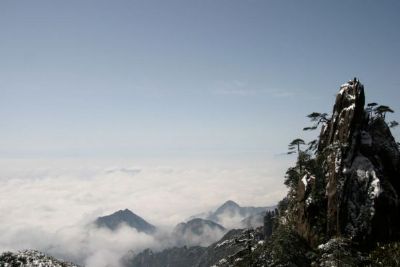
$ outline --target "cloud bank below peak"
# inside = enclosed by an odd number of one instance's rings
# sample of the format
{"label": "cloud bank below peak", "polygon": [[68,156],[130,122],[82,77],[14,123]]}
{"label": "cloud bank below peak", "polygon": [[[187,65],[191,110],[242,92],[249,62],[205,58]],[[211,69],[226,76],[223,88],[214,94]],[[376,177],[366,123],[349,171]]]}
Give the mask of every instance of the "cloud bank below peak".
{"label": "cloud bank below peak", "polygon": [[[230,198],[245,204],[257,206],[274,204],[285,195],[286,190],[282,185],[281,167],[270,162],[271,167],[250,165],[222,166],[212,166],[180,163],[175,165],[162,164],[156,165],[134,162],[73,162],[59,161],[0,160],[0,201],[5,204],[0,206],[0,212],[7,215],[0,218],[0,251],[27,249],[38,249],[62,259],[72,260],[90,267],[100,267],[99,262],[111,263],[129,250],[139,251],[148,247],[159,249],[171,245],[167,237],[160,236],[156,238],[121,227],[116,233],[87,227],[96,218],[127,208],[144,218],[163,232],[168,232],[177,224],[194,214],[211,209]],[[103,260],[104,255],[108,255],[109,261]],[[113,241],[118,240],[119,245],[115,246]]]}

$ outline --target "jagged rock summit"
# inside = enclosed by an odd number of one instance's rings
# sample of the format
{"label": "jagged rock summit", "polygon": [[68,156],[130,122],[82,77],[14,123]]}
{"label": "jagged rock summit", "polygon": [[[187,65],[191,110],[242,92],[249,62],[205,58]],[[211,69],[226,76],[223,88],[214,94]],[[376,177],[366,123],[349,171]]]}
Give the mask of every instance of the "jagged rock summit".
{"label": "jagged rock summit", "polygon": [[[366,245],[370,241],[379,241],[399,238],[400,228],[400,155],[398,147],[382,114],[375,114],[365,109],[365,101],[364,86],[356,79],[355,79],[342,85],[336,99],[331,117],[322,128],[316,158],[322,165],[322,173],[318,173],[308,170],[304,176],[299,182],[297,193],[298,204],[297,209],[298,222],[297,227],[298,232],[312,244],[316,245],[322,234],[327,238],[342,236]],[[312,197],[316,190],[322,190],[317,185],[325,185],[325,198],[317,200],[323,205],[327,208],[322,212],[326,222],[324,229],[315,229],[312,217],[316,214],[315,208],[317,203]]]}
{"label": "jagged rock summit", "polygon": [[97,227],[103,227],[107,228],[111,230],[115,230],[123,224],[125,224],[132,228],[136,229],[139,232],[143,232],[147,234],[152,234],[156,231],[156,227],[152,225],[139,216],[134,213],[128,209],[120,210],[110,215],[105,216],[97,218],[95,222],[94,222]]}

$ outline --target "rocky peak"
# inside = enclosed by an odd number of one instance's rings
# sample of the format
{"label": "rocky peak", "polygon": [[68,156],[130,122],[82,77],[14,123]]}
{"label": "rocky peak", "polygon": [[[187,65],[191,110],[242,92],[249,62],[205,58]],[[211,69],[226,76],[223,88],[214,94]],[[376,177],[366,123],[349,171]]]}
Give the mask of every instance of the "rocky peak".
{"label": "rocky peak", "polygon": [[363,85],[356,79],[342,85],[338,94],[333,108],[332,117],[326,125],[321,134],[321,142],[319,147],[319,151],[329,150],[327,157],[327,172],[326,179],[327,185],[326,190],[327,200],[327,230],[330,235],[340,234],[341,231],[338,220],[338,205],[340,205],[340,200],[343,193],[343,187],[345,183],[345,177],[342,172],[345,163],[351,164],[351,158],[354,154],[355,147],[360,128],[364,119],[364,110],[365,98]]}
{"label": "rocky peak", "polygon": [[[389,129],[382,116],[370,116],[364,109],[365,102],[364,87],[358,80],[354,79],[342,85],[335,101],[331,119],[322,127],[317,154],[323,166],[323,175],[319,175],[307,170],[304,178],[300,180],[297,194],[299,223],[297,228],[300,234],[308,239],[315,239],[316,232],[311,230],[313,226],[310,217],[316,214],[309,205],[311,193],[316,190],[314,184],[325,184],[325,199],[319,201],[324,201],[326,226],[319,235],[323,234],[328,238],[336,236],[344,236],[360,242],[386,240],[398,236],[400,232],[400,170],[400,154],[396,143]],[[307,183],[311,178],[315,179],[315,183]]]}
{"label": "rocky peak", "polygon": [[325,127],[322,129],[321,140],[319,148],[320,151],[330,145],[339,143],[343,144],[349,142],[355,127],[360,124],[363,119],[364,111],[365,98],[363,85],[357,80],[355,79],[344,84],[340,87],[340,91],[337,95],[332,114],[332,117]]}

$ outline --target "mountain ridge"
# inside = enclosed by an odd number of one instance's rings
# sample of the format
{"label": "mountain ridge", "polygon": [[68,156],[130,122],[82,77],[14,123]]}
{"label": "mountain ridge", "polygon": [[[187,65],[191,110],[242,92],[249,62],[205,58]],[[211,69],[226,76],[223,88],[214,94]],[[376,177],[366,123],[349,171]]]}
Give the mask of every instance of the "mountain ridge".
{"label": "mountain ridge", "polygon": [[186,246],[200,246],[205,247],[218,240],[225,234],[227,230],[221,225],[212,221],[199,218],[195,218],[187,222],[180,223],[173,229],[172,236],[177,242],[177,247]]}
{"label": "mountain ridge", "polygon": [[[221,205],[216,208],[216,209],[191,216],[186,220],[190,220],[196,218],[200,218],[212,221],[222,225],[226,228],[230,229],[235,228],[242,228],[243,226],[242,221],[249,217],[254,216],[261,213],[264,213],[269,210],[273,210],[277,207],[275,206],[256,207],[250,206],[246,206],[242,207],[234,201],[228,200]],[[227,223],[229,225],[224,225]]]}

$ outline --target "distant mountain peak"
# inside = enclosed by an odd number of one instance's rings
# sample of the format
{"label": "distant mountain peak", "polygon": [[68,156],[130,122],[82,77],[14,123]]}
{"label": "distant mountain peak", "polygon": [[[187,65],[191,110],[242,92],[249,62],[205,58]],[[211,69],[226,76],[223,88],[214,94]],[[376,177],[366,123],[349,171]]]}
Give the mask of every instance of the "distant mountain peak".
{"label": "distant mountain peak", "polygon": [[[249,218],[251,222],[255,221],[258,226],[258,221],[261,213],[264,213],[268,210],[272,210],[276,208],[276,206],[264,207],[243,207],[239,205],[239,204],[232,200],[227,200],[220,206],[215,210],[195,215],[190,217],[189,220],[195,218],[200,218],[212,221],[222,225],[228,229],[238,228],[243,227],[243,220],[251,216],[259,216],[256,218]],[[254,225],[253,223],[249,225]]]}
{"label": "distant mountain peak", "polygon": [[249,216],[258,213],[262,211],[265,211],[269,208],[265,207],[243,207],[231,200],[228,200],[213,212],[214,213],[207,218],[207,219],[214,220],[220,215],[227,213],[233,213],[233,214],[237,213],[242,216]]}
{"label": "distant mountain peak", "polygon": [[231,200],[229,200],[225,202],[220,208],[225,207],[236,207],[240,208],[240,205],[235,202]]}
{"label": "distant mountain peak", "polygon": [[107,228],[111,230],[116,230],[121,224],[125,224],[132,228],[136,229],[139,232],[143,232],[149,234],[155,233],[156,228],[145,220],[128,209],[123,209],[125,210],[120,210],[109,215],[100,217],[94,222],[96,226],[101,227]]}
{"label": "distant mountain peak", "polygon": [[212,221],[199,218],[195,218],[186,222],[180,223],[175,227],[173,231],[173,235],[177,241],[177,245],[180,246],[186,245],[187,246],[195,246],[199,245],[203,246],[207,246],[221,238],[226,231],[226,229],[221,225],[217,223]]}
{"label": "distant mountain peak", "polygon": [[120,210],[114,213],[115,214],[128,214],[126,215],[130,214],[128,215],[134,214],[132,211],[126,208],[127,209]]}

